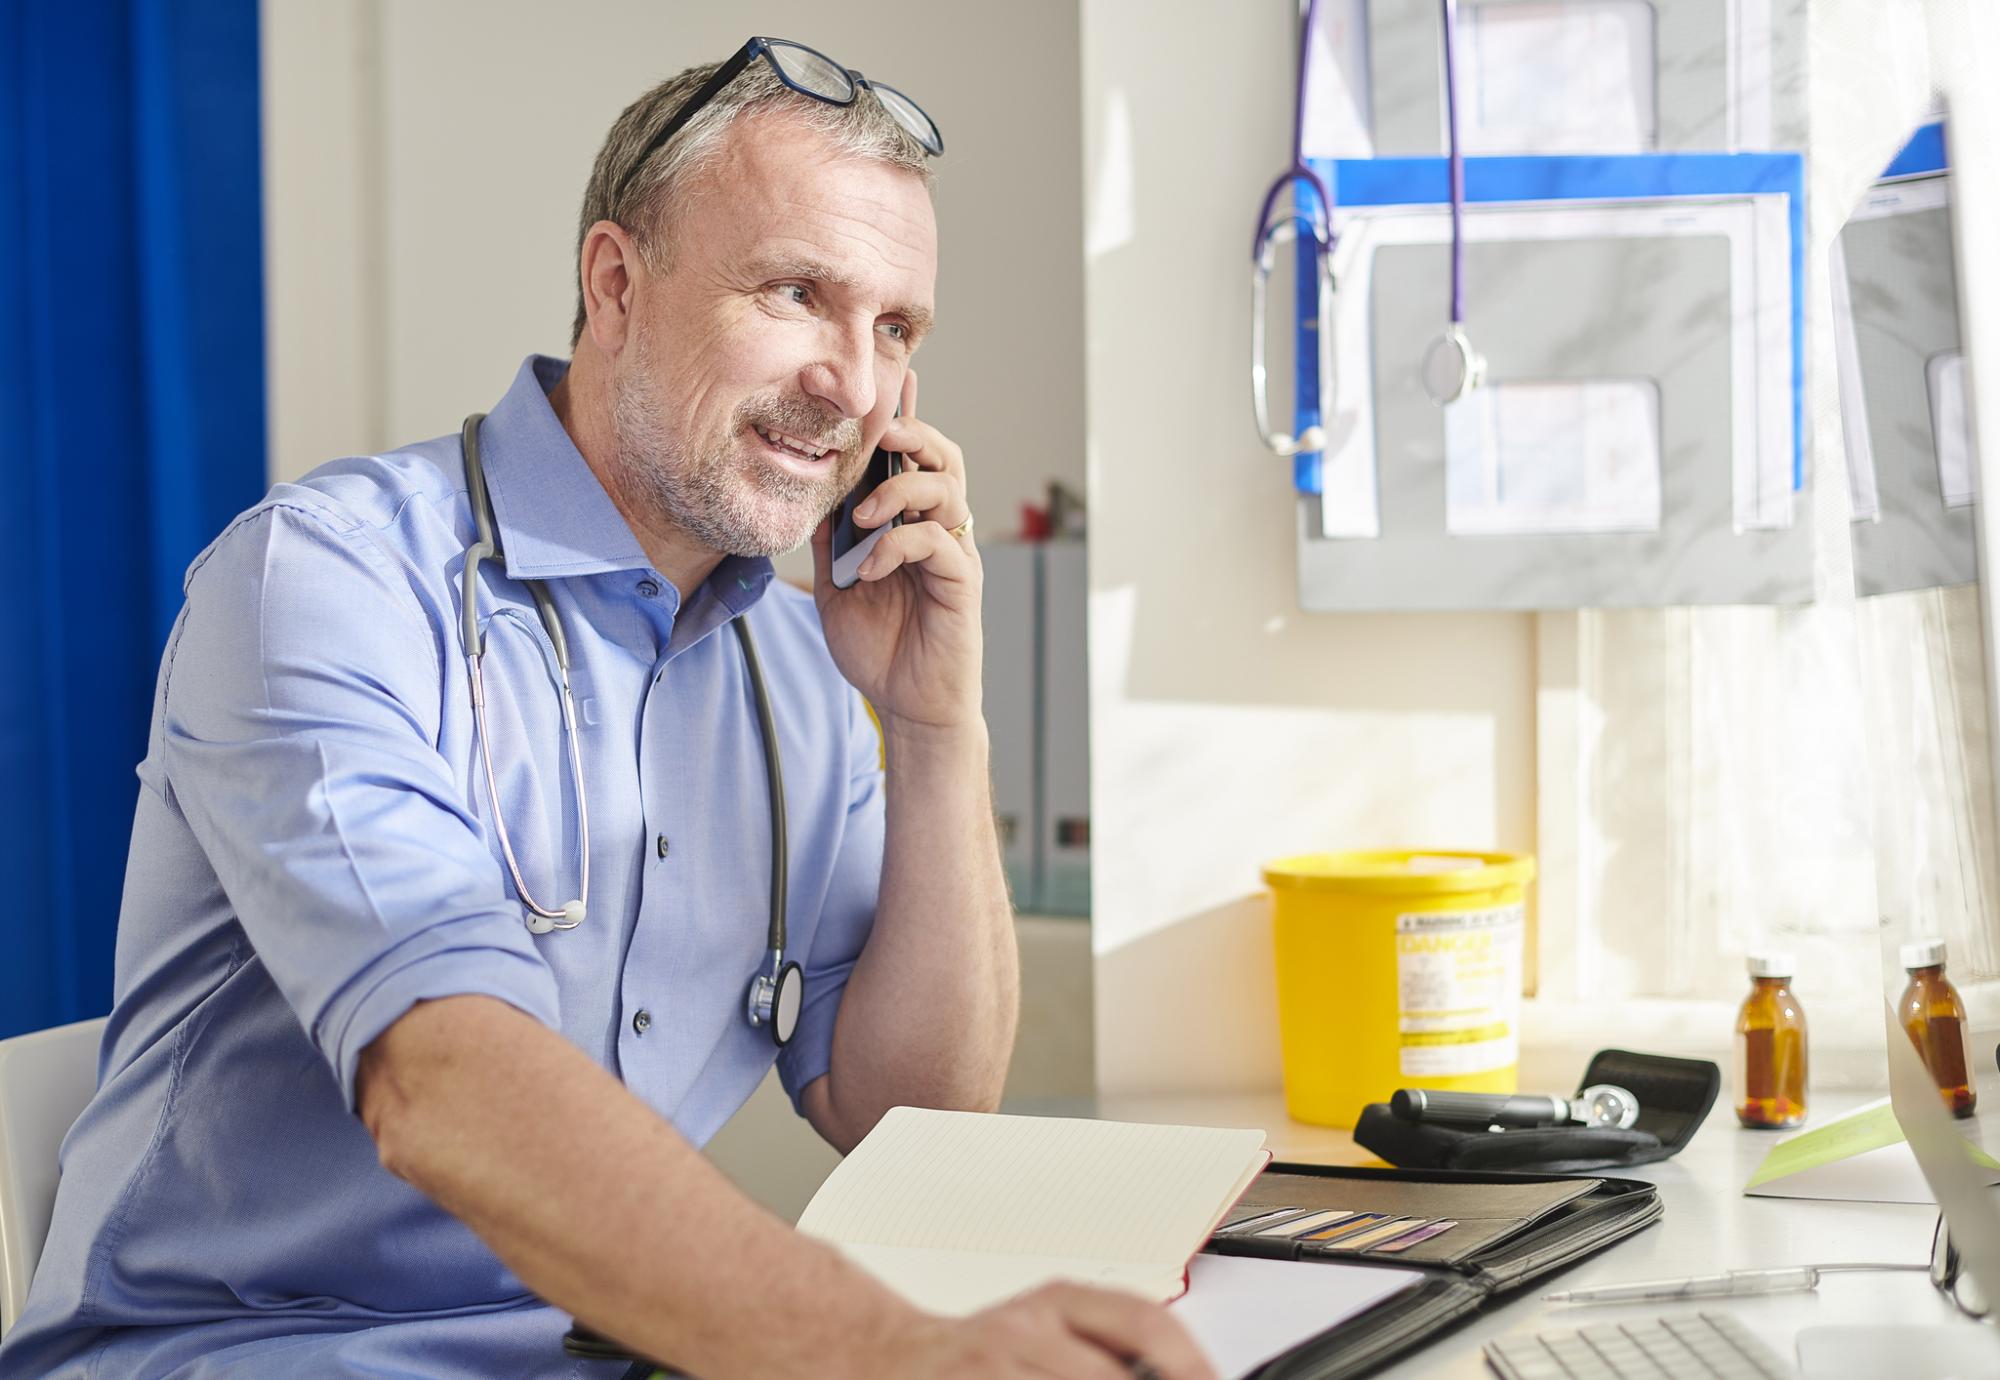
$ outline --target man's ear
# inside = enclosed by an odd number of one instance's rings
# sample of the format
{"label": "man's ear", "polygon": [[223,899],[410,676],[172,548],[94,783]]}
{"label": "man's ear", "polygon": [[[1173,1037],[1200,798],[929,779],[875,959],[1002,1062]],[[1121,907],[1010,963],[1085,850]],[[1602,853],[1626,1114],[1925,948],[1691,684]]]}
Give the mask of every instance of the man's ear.
{"label": "man's ear", "polygon": [[633,300],[637,275],[643,270],[636,244],[625,228],[610,220],[600,220],[592,225],[584,238],[580,258],[580,276],[587,319],[587,331],[598,351],[615,358],[625,345],[632,318]]}

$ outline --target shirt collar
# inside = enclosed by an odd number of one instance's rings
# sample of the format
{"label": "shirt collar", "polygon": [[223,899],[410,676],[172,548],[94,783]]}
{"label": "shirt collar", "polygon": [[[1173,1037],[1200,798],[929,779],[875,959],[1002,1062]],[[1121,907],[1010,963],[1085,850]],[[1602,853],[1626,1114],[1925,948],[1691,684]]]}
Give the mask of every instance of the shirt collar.
{"label": "shirt collar", "polygon": [[563,361],[533,354],[525,360],[507,392],[479,428],[481,459],[509,578],[557,578],[647,567],[649,563],[640,543],[576,447],[548,401],[547,392],[565,375],[568,365]]}
{"label": "shirt collar", "polygon": [[[555,414],[546,394],[567,372],[568,362],[535,354],[526,358],[509,389],[479,428],[482,463],[509,578],[547,579],[651,568],[643,548]],[[731,617],[744,612],[757,601],[774,576],[768,558],[730,555],[723,558],[705,583]]]}
{"label": "shirt collar", "polygon": [[774,577],[774,569],[768,557],[725,556],[711,574],[705,586],[720,602],[731,617],[744,613],[755,604]]}

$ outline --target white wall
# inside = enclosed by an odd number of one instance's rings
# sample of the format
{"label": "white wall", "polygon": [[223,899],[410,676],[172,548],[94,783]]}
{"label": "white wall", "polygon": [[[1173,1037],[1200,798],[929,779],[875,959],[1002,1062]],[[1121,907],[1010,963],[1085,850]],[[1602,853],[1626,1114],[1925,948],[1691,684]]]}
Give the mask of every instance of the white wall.
{"label": "white wall", "polygon": [[1274,1089],[1280,1080],[1269,925],[1258,864],[1291,851],[1378,846],[1533,848],[1535,624],[1529,615],[1301,615],[1297,606],[1289,467],[1257,446],[1246,394],[1249,247],[1260,194],[1289,157],[1294,19],[1287,4],[1202,0],[1081,0],[1085,135],[1092,712],[1094,934],[1100,1092]]}
{"label": "white wall", "polygon": [[947,141],[936,193],[941,242],[938,331],[919,356],[922,413],[964,446],[982,531],[1001,536],[1052,476],[1082,489],[1082,285],[1077,11],[1073,0],[908,5],[886,0],[760,0],[726,5],[615,0],[560,6],[523,0],[265,0],[264,27],[267,232],[273,478],[293,477],[330,458],[454,431],[464,413],[493,404],[528,351],[566,354],[573,303],[575,218],[585,176],[611,120],[650,84],[692,63],[725,57],[752,33],[797,38],[907,92],[934,115]]}

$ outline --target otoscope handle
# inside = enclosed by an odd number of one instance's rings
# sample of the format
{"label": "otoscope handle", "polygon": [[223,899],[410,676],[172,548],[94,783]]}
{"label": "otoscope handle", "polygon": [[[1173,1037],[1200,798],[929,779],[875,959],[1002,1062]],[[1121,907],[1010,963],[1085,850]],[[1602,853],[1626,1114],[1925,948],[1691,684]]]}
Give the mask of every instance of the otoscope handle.
{"label": "otoscope handle", "polygon": [[1522,1127],[1543,1126],[1568,1122],[1572,1116],[1570,1105],[1565,1099],[1539,1095],[1508,1095],[1411,1089],[1400,1089],[1391,1094],[1390,1112],[1400,1120],[1446,1122]]}

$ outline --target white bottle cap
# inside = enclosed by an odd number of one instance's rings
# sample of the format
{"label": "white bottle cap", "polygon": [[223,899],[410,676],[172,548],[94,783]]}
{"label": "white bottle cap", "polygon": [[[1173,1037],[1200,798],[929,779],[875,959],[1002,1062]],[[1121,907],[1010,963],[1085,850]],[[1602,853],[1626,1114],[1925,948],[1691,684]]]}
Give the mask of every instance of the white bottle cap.
{"label": "white bottle cap", "polygon": [[1791,954],[1780,952],[1754,953],[1747,957],[1746,966],[1749,975],[1754,978],[1788,978],[1794,976],[1796,971],[1795,957]]}
{"label": "white bottle cap", "polygon": [[1907,942],[1900,947],[1901,965],[1907,970],[1943,964],[1946,956],[1946,943],[1940,937]]}

